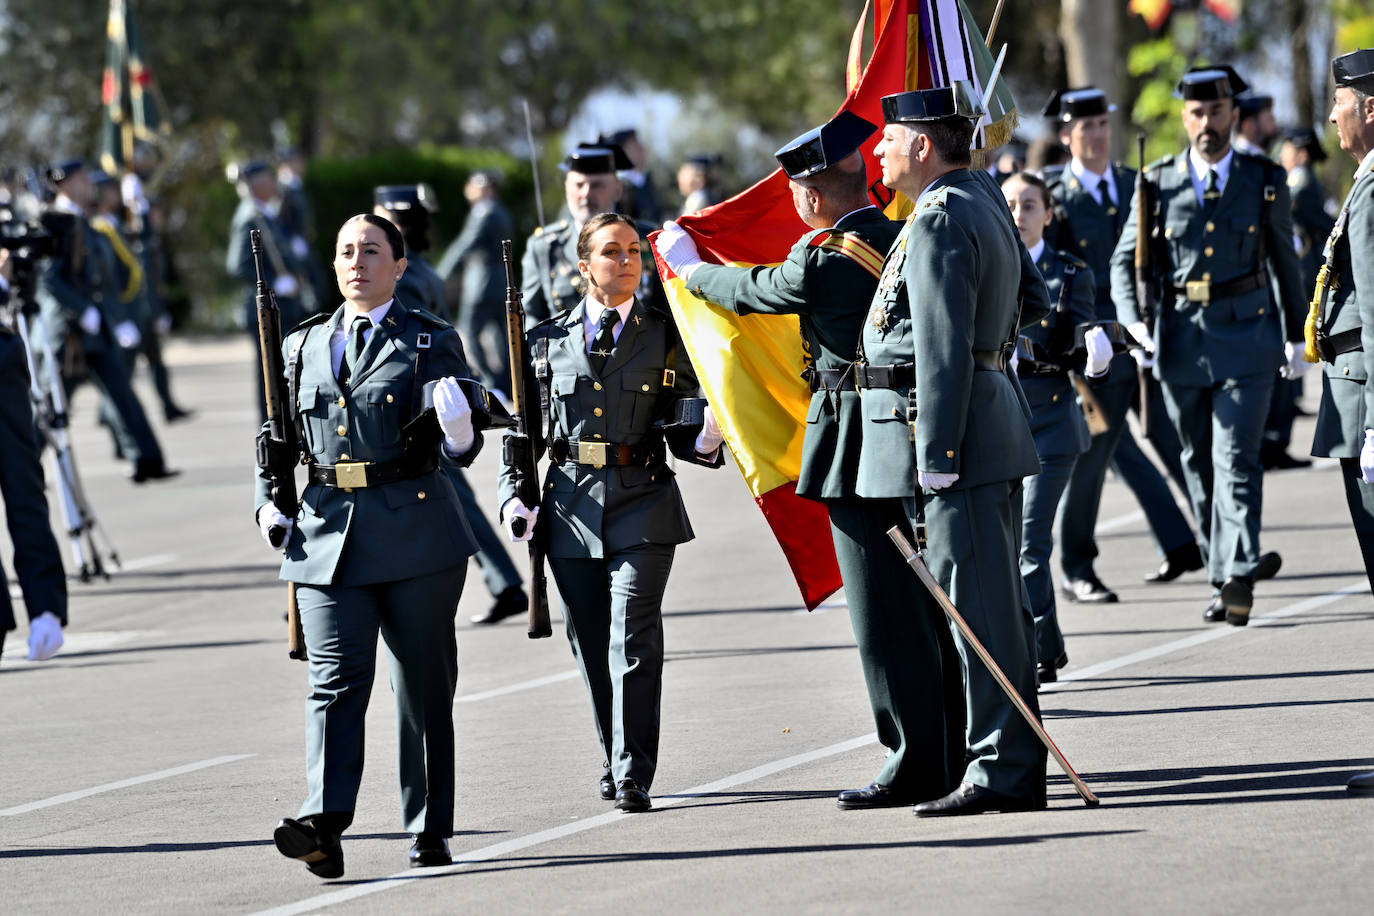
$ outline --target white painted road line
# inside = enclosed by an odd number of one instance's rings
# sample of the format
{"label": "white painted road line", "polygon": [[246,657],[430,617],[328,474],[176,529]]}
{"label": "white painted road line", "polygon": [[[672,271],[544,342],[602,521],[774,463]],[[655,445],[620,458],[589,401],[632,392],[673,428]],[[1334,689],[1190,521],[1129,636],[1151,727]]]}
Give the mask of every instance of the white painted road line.
{"label": "white painted road line", "polygon": [[[414,880],[455,873],[469,866],[491,860],[541,844],[614,823],[623,823],[633,818],[618,811],[610,812],[518,837],[459,855],[453,865],[426,869],[418,874],[412,870],[357,884],[280,907],[258,912],[255,916],[286,916],[314,911],[384,891]],[[657,808],[669,807],[706,795],[727,790],[800,765],[850,751],[877,742],[876,734],[870,734],[761,765],[673,795],[655,797],[654,802]]]}
{"label": "white painted road line", "polygon": [[0,809],[0,816],[14,816],[57,805],[78,800],[102,793],[185,774],[199,770],[252,757],[256,754],[237,754],[218,757],[148,774],[84,789],[5,809]]}
{"label": "white painted road line", "polygon": [[[257,916],[293,916],[389,890],[416,879],[457,872],[470,865],[495,859],[513,852],[624,820],[626,816],[616,810],[586,819],[536,832],[464,853],[451,866],[427,869],[420,875],[408,870],[253,914]],[[878,742],[873,733],[768,763],[671,795],[654,797],[657,808],[669,807],[706,794],[724,791],[800,765],[857,749]],[[1228,636],[1245,629],[1226,625],[1219,625],[1194,635],[1096,664],[1061,676],[1060,682],[1081,680]],[[1342,598],[1368,590],[1368,581],[1361,579],[1350,583],[1335,591],[1310,598],[1252,618],[1251,626],[1263,626],[1337,602]],[[534,681],[469,696],[470,700],[522,690],[538,684]],[[538,681],[550,683],[576,675],[565,672]],[[1056,685],[1046,685],[1045,693],[1051,692]]]}
{"label": "white painted road line", "polygon": [[476,693],[459,696],[454,700],[455,704],[473,702],[510,694],[576,678],[580,676],[580,670],[572,669],[563,672]]}
{"label": "white painted road line", "polygon": [[114,574],[137,571],[171,563],[177,559],[177,554],[167,553],[137,558],[124,562],[118,567],[113,569]]}
{"label": "white painted road line", "polygon": [[1095,526],[1094,534],[1104,534],[1145,520],[1145,514],[1142,509],[1104,521],[1101,521]]}

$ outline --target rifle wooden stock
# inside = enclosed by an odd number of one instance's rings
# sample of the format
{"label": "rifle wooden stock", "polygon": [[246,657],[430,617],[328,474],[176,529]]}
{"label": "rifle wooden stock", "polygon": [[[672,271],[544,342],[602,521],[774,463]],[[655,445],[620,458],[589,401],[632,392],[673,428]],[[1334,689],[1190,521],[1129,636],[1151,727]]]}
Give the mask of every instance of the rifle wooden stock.
{"label": "rifle wooden stock", "polygon": [[[541,434],[542,422],[538,405],[531,405],[526,395],[525,372],[528,357],[525,340],[522,294],[515,280],[511,240],[502,240],[502,255],[507,281],[505,306],[511,385],[511,396],[515,428],[507,434],[503,443],[503,459],[513,471],[516,495],[527,507],[534,508],[540,504],[541,497],[533,438]],[[527,634],[532,639],[548,637],[552,634],[546,582],[542,529],[536,526],[534,535],[529,541],[530,580]]]}
{"label": "rifle wooden stock", "polygon": [[[264,281],[261,232],[254,228],[250,232],[250,244],[254,259],[257,279],[255,299],[268,428],[257,439],[257,461],[270,478],[270,499],[278,511],[289,520],[298,515],[299,503],[295,472],[300,449],[288,402],[282,346],[281,316],[273,293]],[[295,584],[288,586],[288,649],[290,658],[304,661],[307,657],[295,594]],[[283,542],[290,534],[287,529],[280,529]]]}

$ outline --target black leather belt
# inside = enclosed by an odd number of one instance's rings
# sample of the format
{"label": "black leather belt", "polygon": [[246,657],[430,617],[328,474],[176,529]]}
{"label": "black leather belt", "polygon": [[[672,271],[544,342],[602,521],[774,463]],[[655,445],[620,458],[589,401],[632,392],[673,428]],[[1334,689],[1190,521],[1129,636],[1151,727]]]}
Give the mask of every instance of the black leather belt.
{"label": "black leather belt", "polygon": [[309,481],[326,486],[347,489],[374,487],[416,477],[437,469],[437,461],[432,451],[427,450],[415,457],[407,456],[387,462],[347,461],[332,465],[310,463],[308,467]]}
{"label": "black leather belt", "polygon": [[1182,288],[1169,284],[1165,284],[1165,293],[1171,297],[1182,297],[1192,302],[1207,303],[1214,299],[1220,299],[1238,295],[1268,286],[1268,273],[1262,269],[1253,273],[1221,283],[1213,283],[1207,280],[1189,281]]}
{"label": "black leather belt", "polygon": [[1032,359],[1023,358],[1017,360],[1016,371],[1018,378],[1067,378],[1067,371],[1063,367],[1056,363]]}
{"label": "black leather belt", "polygon": [[610,443],[599,440],[583,440],[563,438],[555,438],[550,445],[551,460],[560,464],[570,462],[595,468],[611,466],[646,466],[664,460],[665,452],[663,444],[657,441],[632,445]]}
{"label": "black leather belt", "polygon": [[1317,334],[1317,344],[1323,361],[1333,364],[1338,356],[1352,352],[1359,352],[1363,350],[1361,336],[1362,328],[1356,327],[1334,334]]}
{"label": "black leather belt", "polygon": [[858,362],[853,365],[853,385],[859,389],[884,388],[888,389],[909,388],[915,385],[914,363],[879,366]]}
{"label": "black leather belt", "polygon": [[815,369],[808,374],[810,389],[813,393],[823,389],[829,391],[851,391],[856,389],[854,365],[852,364],[842,369]]}
{"label": "black leather belt", "polygon": [[1001,372],[1007,367],[1007,356],[1001,349],[992,351],[973,351],[972,355],[974,360],[976,370]]}

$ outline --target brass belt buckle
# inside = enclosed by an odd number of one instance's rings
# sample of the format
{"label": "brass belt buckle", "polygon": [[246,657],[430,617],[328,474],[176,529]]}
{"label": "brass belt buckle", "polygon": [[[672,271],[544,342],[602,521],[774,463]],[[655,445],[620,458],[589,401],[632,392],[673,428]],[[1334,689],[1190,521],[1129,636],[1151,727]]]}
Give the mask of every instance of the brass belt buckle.
{"label": "brass belt buckle", "polygon": [[578,441],[577,459],[579,464],[589,465],[594,468],[599,469],[605,466],[607,457],[607,444],[603,442],[594,442]]}
{"label": "brass belt buckle", "polygon": [[336,481],[336,486],[347,489],[366,488],[368,484],[366,468],[368,463],[360,461],[340,462],[334,466]]}
{"label": "brass belt buckle", "polygon": [[1189,301],[1205,303],[1210,301],[1210,281],[1204,280],[1200,281],[1187,281],[1185,287],[1186,297]]}

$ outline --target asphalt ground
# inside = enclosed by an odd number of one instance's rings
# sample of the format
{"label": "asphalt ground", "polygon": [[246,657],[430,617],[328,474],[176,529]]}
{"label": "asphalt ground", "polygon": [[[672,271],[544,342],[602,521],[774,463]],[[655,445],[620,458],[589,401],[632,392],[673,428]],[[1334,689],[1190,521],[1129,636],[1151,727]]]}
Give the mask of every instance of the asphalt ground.
{"label": "asphalt ground", "polygon": [[[45,664],[24,661],[25,625],[9,636],[0,668],[0,907],[7,913],[741,912],[865,912],[888,907],[955,913],[1349,913],[1369,910],[1373,800],[1346,797],[1345,779],[1374,765],[1374,662],[1368,628],[1374,612],[1333,461],[1266,479],[1264,546],[1284,554],[1282,572],[1256,590],[1255,620],[1245,630],[1201,622],[1209,591],[1201,573],[1149,587],[1140,578],[1158,563],[1137,505],[1117,480],[1106,484],[1097,573],[1122,595],[1120,605],[1060,605],[1071,663],[1042,698],[1046,727],[1103,804],[1086,809],[1052,760],[1047,812],[922,820],[908,810],[837,811],[834,794],[869,782],[882,764],[842,594],[807,614],[776,545],[735,469],[681,468],[679,477],[698,538],[679,550],[665,605],[664,731],[652,813],[621,816],[596,796],[601,761],[587,699],[556,618],[554,639],[530,641],[518,619],[484,629],[465,622],[491,601],[473,568],[459,610],[458,805],[453,867],[410,871],[395,782],[395,717],[385,677],[379,678],[369,716],[367,767],[341,881],[321,881],[274,851],[270,831],[280,817],[295,814],[303,792],[305,665],[286,659],[282,583],[252,521],[250,482],[255,415],[246,342],[180,342],[169,349],[177,395],[197,416],[169,429],[153,418],[178,479],[136,487],[94,420],[94,393],[84,388],[74,401],[76,450],[91,499],[125,566],[107,582],[71,583],[71,623],[63,653]],[[497,448],[487,448],[470,477],[493,514]],[[1310,443],[1312,418],[1300,418],[1294,441]],[[155,402],[141,371],[137,387],[146,406]],[[1309,408],[1320,384],[1308,379]]]}

